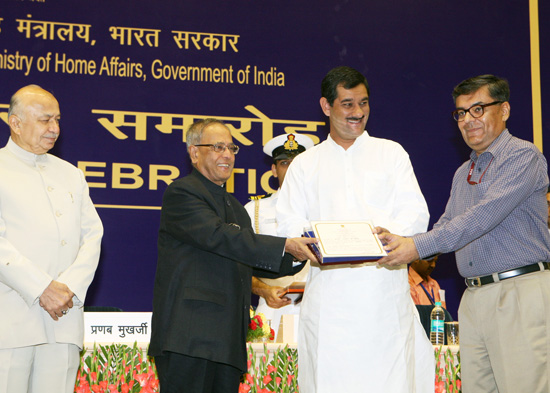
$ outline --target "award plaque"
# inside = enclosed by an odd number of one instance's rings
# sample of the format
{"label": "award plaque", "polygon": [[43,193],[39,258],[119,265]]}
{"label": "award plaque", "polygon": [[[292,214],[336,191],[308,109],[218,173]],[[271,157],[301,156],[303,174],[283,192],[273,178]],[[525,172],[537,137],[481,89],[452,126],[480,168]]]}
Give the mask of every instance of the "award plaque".
{"label": "award plaque", "polygon": [[309,237],[314,237],[318,239],[318,243],[310,245],[320,264],[324,265],[333,264],[342,264],[372,262],[377,260],[387,255],[380,240],[377,235],[372,232],[374,227],[369,221],[311,221],[311,228],[304,229],[304,236]]}

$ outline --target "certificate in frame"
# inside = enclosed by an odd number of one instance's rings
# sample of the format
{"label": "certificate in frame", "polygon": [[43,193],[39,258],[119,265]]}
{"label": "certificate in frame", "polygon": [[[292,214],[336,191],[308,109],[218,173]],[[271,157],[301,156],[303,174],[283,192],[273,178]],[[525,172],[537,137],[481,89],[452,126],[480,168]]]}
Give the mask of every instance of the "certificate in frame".
{"label": "certificate in frame", "polygon": [[319,243],[310,245],[320,264],[324,265],[333,264],[342,264],[372,262],[377,260],[387,255],[380,240],[377,235],[372,232],[374,227],[369,221],[311,221],[311,228],[304,229],[304,236],[317,238]]}

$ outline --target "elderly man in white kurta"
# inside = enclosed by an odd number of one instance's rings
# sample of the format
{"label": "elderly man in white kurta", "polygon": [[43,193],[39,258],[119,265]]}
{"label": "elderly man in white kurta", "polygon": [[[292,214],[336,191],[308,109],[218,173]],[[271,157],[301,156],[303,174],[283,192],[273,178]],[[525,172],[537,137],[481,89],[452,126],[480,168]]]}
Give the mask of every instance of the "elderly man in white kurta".
{"label": "elderly man in white kurta", "polygon": [[[415,309],[410,296],[406,265],[395,269],[380,268],[374,262],[358,265],[344,265],[322,267],[312,263],[302,306],[299,330],[299,384],[301,393],[367,392],[386,393],[434,392],[434,361],[433,350],[415,314]],[[403,235],[411,235],[426,230],[429,218],[428,209],[415,177],[408,155],[400,145],[392,141],[369,136],[364,128],[370,111],[368,85],[363,75],[348,67],[339,67],[329,72],[322,83],[321,107],[330,120],[330,134],[327,140],[296,157],[289,169],[280,192],[277,208],[278,231],[280,235],[295,236],[303,232],[311,220],[369,220],[375,225],[392,229]]]}
{"label": "elderly man in white kurta", "polygon": [[69,163],[47,153],[53,146],[59,134],[60,107],[54,96],[37,86],[31,85],[19,90],[11,99],[8,117],[11,135],[6,147],[0,150],[0,308],[2,315],[0,326],[0,393],[22,393],[27,392],[54,393],[73,392],[79,361],[79,351],[83,344],[83,303],[98,264],[103,227],[90,199],[87,185],[82,172]]}

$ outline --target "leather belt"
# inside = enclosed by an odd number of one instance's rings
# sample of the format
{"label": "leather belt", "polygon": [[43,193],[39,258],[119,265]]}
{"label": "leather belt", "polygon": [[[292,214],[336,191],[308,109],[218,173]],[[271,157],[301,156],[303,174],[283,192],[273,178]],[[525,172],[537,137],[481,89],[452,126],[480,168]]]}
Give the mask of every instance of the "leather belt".
{"label": "leather belt", "polygon": [[550,270],[550,262],[540,262],[530,265],[524,266],[519,268],[484,276],[469,278],[464,279],[468,287],[479,287],[488,284],[504,280],[522,275],[539,271]]}

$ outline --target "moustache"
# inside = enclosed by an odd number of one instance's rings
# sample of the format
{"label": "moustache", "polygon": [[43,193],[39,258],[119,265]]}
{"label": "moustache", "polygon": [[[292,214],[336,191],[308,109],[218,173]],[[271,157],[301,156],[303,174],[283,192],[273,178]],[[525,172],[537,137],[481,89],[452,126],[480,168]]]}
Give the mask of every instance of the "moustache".
{"label": "moustache", "polygon": [[357,121],[359,121],[365,118],[364,114],[363,116],[359,117],[347,117],[346,120]]}

